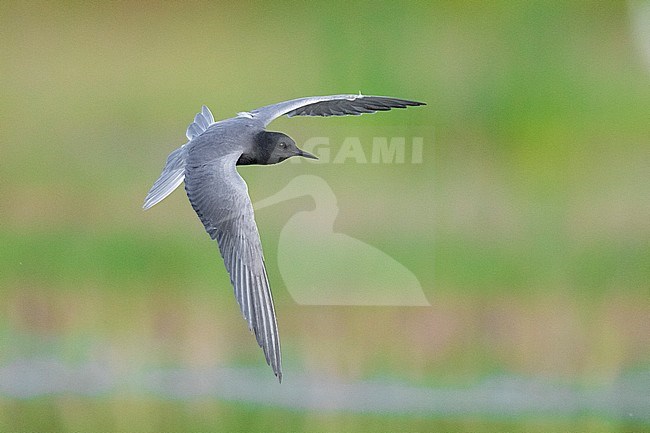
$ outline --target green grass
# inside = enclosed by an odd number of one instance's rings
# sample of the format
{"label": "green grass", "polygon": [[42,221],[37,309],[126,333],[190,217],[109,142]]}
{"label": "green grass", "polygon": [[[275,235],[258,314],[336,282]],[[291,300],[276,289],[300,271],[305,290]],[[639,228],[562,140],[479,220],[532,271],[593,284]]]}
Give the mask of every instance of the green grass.
{"label": "green grass", "polygon": [[[632,295],[642,296],[647,293],[646,281],[650,280],[650,256],[645,241],[600,240],[577,245],[566,244],[559,239],[546,239],[511,242],[495,240],[480,240],[449,234],[430,239],[407,239],[395,236],[372,237],[358,234],[357,238],[388,253],[396,260],[406,265],[417,276],[428,295],[448,293],[484,295],[488,293],[523,295],[567,287],[592,295],[605,293],[615,285]],[[162,235],[143,231],[131,232],[126,230],[93,232],[64,230],[30,233],[0,233],[0,271],[2,286],[6,289],[23,281],[61,288],[94,285],[110,291],[134,290],[160,286],[168,287],[183,286],[209,287],[227,277],[216,245],[201,233],[201,227],[190,219],[195,228],[195,239],[171,231]],[[279,283],[279,272],[277,268],[277,237],[271,234],[263,236],[272,281]]]}
{"label": "green grass", "polygon": [[521,421],[504,421],[473,418],[438,418],[380,415],[356,415],[339,412],[323,412],[295,411],[232,403],[218,403],[202,400],[182,404],[156,399],[125,398],[120,400],[101,398],[82,398],[70,396],[56,402],[46,399],[2,403],[3,414],[0,418],[0,426],[16,432],[38,431],[59,432],[71,431],[154,432],[256,431],[273,432],[298,431],[337,432],[343,431],[358,432],[429,431],[492,433],[503,432],[551,432],[584,431],[608,433],[613,432],[638,432],[647,431],[646,426],[622,422],[605,422],[585,416],[574,420],[559,419],[553,420],[543,420],[532,418]]}

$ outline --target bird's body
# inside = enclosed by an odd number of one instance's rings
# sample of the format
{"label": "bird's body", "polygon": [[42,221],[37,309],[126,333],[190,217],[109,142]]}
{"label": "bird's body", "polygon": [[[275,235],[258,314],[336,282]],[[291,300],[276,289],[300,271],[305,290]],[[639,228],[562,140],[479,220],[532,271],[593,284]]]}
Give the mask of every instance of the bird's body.
{"label": "bird's body", "polygon": [[171,153],[161,175],[148,194],[143,207],[148,209],[163,199],[184,181],[189,200],[211,238],[217,242],[243,315],[263,350],[267,361],[280,381],[282,376],[279,336],[273,303],[263,257],[262,248],[246,184],[237,171],[236,165],[275,164],[293,156],[316,157],[299,149],[291,138],[282,133],[265,131],[266,125],[279,116],[306,115],[310,116],[355,115],[419,105],[423,103],[393,98],[357,95],[336,95],[321,97],[301,98],[263,107],[252,111],[239,113],[237,117],[216,122],[205,105],[187,129],[188,142]]}

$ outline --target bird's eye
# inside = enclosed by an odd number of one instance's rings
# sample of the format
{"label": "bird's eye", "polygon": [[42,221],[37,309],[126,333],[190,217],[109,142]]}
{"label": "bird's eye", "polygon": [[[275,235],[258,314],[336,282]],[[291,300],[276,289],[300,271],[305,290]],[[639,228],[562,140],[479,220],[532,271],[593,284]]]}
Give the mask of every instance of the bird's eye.
{"label": "bird's eye", "polygon": [[282,148],[286,148],[287,146],[285,142],[280,142],[279,146]]}

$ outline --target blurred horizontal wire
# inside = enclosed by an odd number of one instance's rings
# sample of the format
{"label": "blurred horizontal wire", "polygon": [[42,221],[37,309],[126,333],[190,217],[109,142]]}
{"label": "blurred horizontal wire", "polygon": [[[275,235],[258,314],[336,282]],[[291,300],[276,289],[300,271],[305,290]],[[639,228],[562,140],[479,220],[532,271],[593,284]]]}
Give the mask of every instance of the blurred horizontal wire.
{"label": "blurred horizontal wire", "polygon": [[114,371],[107,362],[90,362],[71,364],[55,358],[26,358],[19,359],[0,367],[0,398],[31,399],[41,397],[75,394],[90,397],[129,395],[153,395],[158,398],[183,401],[212,397],[220,400],[252,403],[292,409],[338,411],[357,413],[414,414],[421,416],[490,416],[512,418],[531,416],[559,418],[589,414],[609,419],[631,420],[650,424],[650,402],[647,392],[650,387],[650,371],[630,373],[604,385],[592,386],[578,386],[546,379],[504,375],[490,377],[471,386],[434,388],[409,385],[389,380],[345,382],[329,377],[293,373],[281,386],[263,369],[234,368],[153,368],[133,374]]}

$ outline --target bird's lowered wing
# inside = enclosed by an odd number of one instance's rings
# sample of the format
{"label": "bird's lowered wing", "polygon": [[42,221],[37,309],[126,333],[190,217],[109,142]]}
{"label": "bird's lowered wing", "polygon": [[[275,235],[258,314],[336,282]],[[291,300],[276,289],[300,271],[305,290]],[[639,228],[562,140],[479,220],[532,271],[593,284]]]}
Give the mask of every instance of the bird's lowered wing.
{"label": "bird's lowered wing", "polygon": [[[164,168],[160,176],[155,182],[146,197],[143,206],[145,210],[150,208],[161,201],[174,191],[184,180],[186,157],[186,143],[179,148],[173,151],[168,157]],[[203,106],[201,111],[195,116],[194,121],[187,127],[186,134],[189,142],[203,133],[214,121],[213,115],[207,107]]]}
{"label": "bird's lowered wing", "polygon": [[276,376],[281,380],[281,358],[279,336],[272,297],[264,263],[261,244],[246,184],[235,168],[239,154],[227,154],[207,163],[198,161],[195,165],[190,157],[187,164],[185,174],[185,187],[189,200],[211,238],[217,241],[237,299],[244,317],[247,321]]}
{"label": "bird's lowered wing", "polygon": [[377,111],[385,111],[395,108],[405,108],[409,106],[425,105],[425,103],[389,97],[346,94],[340,95],[309,97],[296,99],[262,107],[249,112],[238,113],[242,116],[249,117],[261,120],[265,126],[275,119],[283,115],[291,116],[330,116],[359,115],[365,113],[373,113]]}

